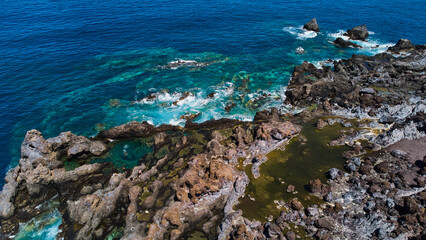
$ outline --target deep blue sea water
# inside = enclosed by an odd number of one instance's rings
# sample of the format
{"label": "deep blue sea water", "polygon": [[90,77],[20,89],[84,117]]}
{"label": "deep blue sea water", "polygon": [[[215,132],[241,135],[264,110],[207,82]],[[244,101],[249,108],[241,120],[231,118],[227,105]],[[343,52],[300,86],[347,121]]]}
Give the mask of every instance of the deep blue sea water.
{"label": "deep blue sea water", "polygon": [[[282,107],[284,88],[288,82],[293,67],[305,60],[321,65],[321,60],[348,58],[354,53],[371,55],[382,51],[402,38],[407,38],[418,44],[426,44],[426,3],[421,0],[393,0],[385,1],[373,0],[281,1],[267,0],[243,1],[239,0],[179,1],[162,0],[150,1],[129,1],[107,0],[102,1],[52,0],[2,0],[0,7],[0,176],[17,163],[20,155],[20,145],[27,130],[37,128],[47,137],[55,136],[61,132],[70,130],[76,134],[93,135],[103,128],[107,128],[134,120],[147,120],[154,124],[168,123],[183,124],[180,115],[188,113],[202,113],[196,121],[204,121],[213,118],[228,117],[246,120],[251,119],[257,110],[273,106]],[[365,23],[372,34],[362,50],[336,48],[331,42],[345,30]],[[161,67],[180,59],[206,63],[204,67],[182,67],[177,69]],[[303,32],[300,27],[314,17],[317,18],[322,33]],[[185,91],[190,91],[192,95],[174,106]],[[301,55],[294,53],[297,47],[303,47],[307,53]],[[140,100],[150,94],[157,96],[155,101]],[[224,110],[226,106],[233,103],[237,104],[229,113]],[[213,99],[206,99],[207,94],[217,92]]]}

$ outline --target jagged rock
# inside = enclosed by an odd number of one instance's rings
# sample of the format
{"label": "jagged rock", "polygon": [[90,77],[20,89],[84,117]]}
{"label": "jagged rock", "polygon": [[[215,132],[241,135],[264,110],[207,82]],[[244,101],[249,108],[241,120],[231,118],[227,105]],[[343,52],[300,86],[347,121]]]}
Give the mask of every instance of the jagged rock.
{"label": "jagged rock", "polygon": [[334,212],[340,212],[344,210],[342,205],[340,203],[336,202],[334,208]]}
{"label": "jagged rock", "polygon": [[37,130],[31,130],[27,132],[23,142],[21,146],[21,158],[19,162],[21,167],[23,171],[30,170],[34,167],[40,164],[54,168],[60,166],[62,163],[56,160],[56,152],[53,152],[52,146],[49,142],[45,140],[41,133]]}
{"label": "jagged rock", "polygon": [[339,170],[335,168],[333,168],[329,170],[326,174],[326,175],[328,178],[334,180],[332,179],[336,179],[339,175]]}
{"label": "jagged rock", "polygon": [[323,218],[319,219],[315,221],[315,226],[319,228],[324,228],[330,230],[334,229],[333,228],[332,224],[330,222]]}
{"label": "jagged rock", "polygon": [[411,43],[411,41],[407,39],[400,39],[396,44],[395,46],[391,47],[388,48],[389,51],[398,53],[402,51],[410,51],[415,49],[415,45]]}
{"label": "jagged rock", "polygon": [[268,109],[260,111],[257,112],[254,118],[255,121],[263,121],[274,122],[279,121],[280,114],[279,113],[278,109],[274,108],[272,108],[268,110]]}
{"label": "jagged rock", "polygon": [[290,204],[293,209],[298,210],[302,210],[304,208],[302,204],[296,199],[292,199],[294,200],[291,200]]}
{"label": "jagged rock", "polygon": [[180,118],[185,120],[188,121],[192,121],[199,117],[202,114],[200,113],[187,113],[189,114],[185,114],[180,117]]}
{"label": "jagged rock", "polygon": [[316,180],[312,180],[309,182],[308,189],[313,193],[317,193],[321,192],[321,189],[322,185],[320,180],[318,179],[314,179]]}
{"label": "jagged rock", "polygon": [[348,162],[350,163],[345,164],[345,169],[349,171],[354,172],[357,170],[357,166],[352,162]]}
{"label": "jagged rock", "polygon": [[178,126],[167,125],[163,125],[156,127],[152,125],[147,122],[139,122],[133,121],[133,122],[115,127],[108,130],[103,130],[95,137],[102,139],[123,139],[130,138],[145,137],[154,135],[155,133],[167,131],[179,130],[182,128]]}
{"label": "jagged rock", "polygon": [[194,203],[198,202],[199,197],[204,193],[218,191],[223,185],[227,181],[232,181],[234,177],[231,167],[225,163],[224,163],[222,159],[207,159],[207,155],[203,154],[192,157],[190,163],[189,162],[190,167],[183,176],[177,183],[178,188],[176,190],[178,199],[183,202],[190,200],[194,202]]}
{"label": "jagged rock", "polygon": [[267,222],[265,225],[266,235],[267,237],[272,238],[277,238],[281,235],[281,231],[279,227],[275,224],[270,222]]}
{"label": "jagged rock", "polygon": [[318,23],[317,22],[316,18],[313,19],[304,25],[303,28],[310,31],[320,32]]}
{"label": "jagged rock", "polygon": [[262,123],[256,133],[257,137],[263,140],[272,140],[270,139],[282,140],[286,138],[296,134],[300,131],[300,127],[288,121],[283,122],[263,123]]}
{"label": "jagged rock", "polygon": [[316,124],[316,128],[319,129],[321,129],[325,127],[327,124],[324,120],[321,119],[320,118]]}
{"label": "jagged rock", "polygon": [[159,148],[164,145],[167,135],[166,133],[162,132],[155,134],[154,137],[154,146],[157,148]]}
{"label": "jagged rock", "polygon": [[253,137],[251,131],[248,129],[243,129],[245,128],[238,126],[240,127],[235,128],[234,132],[233,137],[236,141],[236,143],[240,146],[246,145],[247,144],[251,144],[253,141]]}
{"label": "jagged rock", "polygon": [[369,35],[368,30],[365,24],[360,26],[355,27],[352,29],[347,30],[347,33],[346,31],[345,36],[348,36],[350,39],[355,40],[360,40],[365,41],[366,39]]}
{"label": "jagged rock", "polygon": [[83,226],[78,232],[76,238],[79,239],[91,239],[91,235],[101,222],[106,217],[113,211],[117,205],[118,198],[120,197],[125,187],[124,184],[120,184],[122,179],[125,179],[121,174],[111,177],[108,188],[99,190],[92,194],[84,196],[75,201],[67,200],[67,210],[71,219],[81,225]]}
{"label": "jagged rock", "polygon": [[137,198],[141,190],[142,189],[138,186],[133,186],[129,191],[129,197],[130,203],[127,209],[126,223],[124,231],[124,236],[120,239],[127,240],[142,240],[143,238],[141,233],[143,230],[142,224],[137,221],[137,208],[138,210],[137,202]]}
{"label": "jagged rock", "polygon": [[31,170],[32,169],[40,164],[49,168],[52,169],[62,166],[62,157],[67,157],[68,159],[79,158],[85,158],[91,156],[99,156],[106,152],[108,149],[107,145],[102,141],[89,139],[83,136],[77,136],[69,132],[62,132],[59,136],[45,140],[41,133],[36,130],[29,130],[27,133],[21,146],[21,158],[19,162],[23,171]]}
{"label": "jagged rock", "polygon": [[361,48],[363,47],[359,45],[351,42],[349,41],[347,41],[340,37],[338,37],[333,43],[338,46],[343,47],[350,47],[357,48]]}
{"label": "jagged rock", "polygon": [[308,207],[306,210],[306,214],[309,216],[314,216],[318,215],[319,211],[318,213],[318,208],[314,207]]}

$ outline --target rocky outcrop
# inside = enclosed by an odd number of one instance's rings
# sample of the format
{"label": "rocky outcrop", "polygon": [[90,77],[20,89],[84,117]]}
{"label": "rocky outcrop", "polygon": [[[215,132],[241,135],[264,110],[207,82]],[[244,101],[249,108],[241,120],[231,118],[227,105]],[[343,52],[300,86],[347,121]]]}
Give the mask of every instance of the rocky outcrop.
{"label": "rocky outcrop", "polygon": [[339,37],[333,42],[333,43],[338,46],[348,48],[346,47],[361,48],[363,47],[359,45],[351,42],[349,41],[347,41]]}
{"label": "rocky outcrop", "polygon": [[104,234],[102,229],[96,229],[102,221],[116,209],[118,200],[125,188],[125,182],[121,181],[124,177],[121,173],[112,177],[111,178],[108,185],[105,189],[101,189],[93,193],[82,197],[75,201],[67,200],[67,206],[68,214],[72,220],[82,226],[75,237],[77,239],[92,239],[93,235],[100,237]]}
{"label": "rocky outcrop", "polygon": [[102,139],[122,139],[142,137],[152,136],[156,133],[165,131],[180,130],[180,127],[176,126],[168,125],[163,125],[156,127],[152,125],[145,121],[141,122],[134,121],[128,124],[124,124],[107,130],[102,130],[95,138]]}
{"label": "rocky outcrop", "polygon": [[411,51],[415,49],[415,45],[411,43],[411,41],[407,39],[400,39],[395,46],[389,47],[388,50],[392,52],[398,53],[404,51]]}
{"label": "rocky outcrop", "polygon": [[346,32],[344,35],[349,37],[350,39],[355,40],[359,40],[364,41],[368,38],[369,34],[368,30],[365,24],[358,26],[348,30]]}
{"label": "rocky outcrop", "polygon": [[[21,158],[17,167],[9,171],[6,177],[6,183],[0,193],[0,218],[8,219],[13,216],[15,209],[14,199],[18,191],[24,191],[29,195],[34,197],[38,195],[44,190],[48,191],[53,190],[52,185],[58,185],[58,186],[72,182],[78,182],[83,177],[99,173],[105,166],[101,164],[83,165],[71,171],[67,171],[61,167],[64,161],[69,161],[75,159],[79,159],[102,155],[108,150],[107,144],[102,141],[89,139],[83,136],[77,136],[69,132],[63,132],[58,136],[53,138],[45,139],[39,131],[30,129],[27,133],[21,146]],[[63,188],[64,192],[69,188]]]}
{"label": "rocky outcrop", "polygon": [[[423,76],[423,72],[426,67],[425,63],[422,59],[426,58],[425,51],[413,51],[410,56],[397,58],[389,54],[385,53],[370,57],[354,55],[351,59],[334,62],[334,70],[328,67],[322,69],[318,69],[313,65],[306,62],[295,68],[290,83],[286,92],[286,102],[294,105],[303,106],[308,106],[314,103],[324,105],[328,102],[329,105],[337,105],[343,108],[359,107],[372,110],[369,114],[377,113],[375,109],[379,109],[387,105],[392,106],[403,104],[407,101],[400,97],[405,94],[407,97],[412,90],[421,96],[425,95],[423,88],[425,84],[425,80]],[[374,88],[382,89],[380,93],[375,93]]]}
{"label": "rocky outcrop", "polygon": [[316,18],[313,19],[304,25],[303,28],[309,31],[311,31],[320,32],[318,23],[317,22]]}
{"label": "rocky outcrop", "polygon": [[260,139],[268,141],[271,141],[272,139],[277,140],[282,140],[296,134],[300,131],[300,127],[297,126],[288,121],[284,121],[286,122],[274,122],[262,123],[256,133],[256,136]]}
{"label": "rocky outcrop", "polygon": [[82,136],[77,136],[69,132],[62,132],[59,136],[45,140],[41,133],[36,130],[29,130],[27,133],[21,146],[21,157],[19,164],[23,171],[31,170],[32,169],[40,164],[49,168],[52,169],[62,166],[64,158],[67,160],[82,158],[87,158],[91,156],[98,156],[108,151],[108,148],[105,142],[97,140],[92,140]]}

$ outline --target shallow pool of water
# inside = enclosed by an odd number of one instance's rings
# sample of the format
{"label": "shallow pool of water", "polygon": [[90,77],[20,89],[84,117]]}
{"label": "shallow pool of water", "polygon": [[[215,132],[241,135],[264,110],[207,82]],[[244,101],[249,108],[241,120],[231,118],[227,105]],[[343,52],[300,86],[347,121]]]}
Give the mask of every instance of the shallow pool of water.
{"label": "shallow pool of water", "polygon": [[[343,129],[341,125],[337,123],[331,126],[326,126],[321,131],[314,127],[315,120],[304,124],[300,135],[292,139],[286,147],[284,151],[280,150],[276,150],[267,155],[268,161],[264,163],[260,166],[260,177],[254,179],[253,175],[250,173],[251,165],[246,166],[246,172],[250,178],[250,182],[246,189],[245,196],[241,198],[237,208],[243,210],[243,216],[252,219],[264,220],[270,215],[277,217],[284,208],[280,208],[277,202],[282,199],[287,202],[294,198],[298,198],[305,206],[309,205],[322,203],[321,199],[310,195],[306,189],[306,186],[310,180],[318,178],[323,182],[326,182],[325,172],[334,167],[341,168],[345,160],[341,156],[344,151],[349,148],[342,146],[331,147],[327,145],[330,141],[338,137]],[[290,185],[295,186],[295,192],[291,193],[287,192],[287,187]]]}
{"label": "shallow pool of water", "polygon": [[93,158],[90,163],[105,162],[112,162],[115,168],[120,170],[124,168],[127,169],[131,169],[139,164],[142,157],[149,153],[153,151],[151,144],[145,139],[136,139],[132,140],[124,140],[118,141],[113,143],[113,145],[111,149],[108,153],[101,157]]}

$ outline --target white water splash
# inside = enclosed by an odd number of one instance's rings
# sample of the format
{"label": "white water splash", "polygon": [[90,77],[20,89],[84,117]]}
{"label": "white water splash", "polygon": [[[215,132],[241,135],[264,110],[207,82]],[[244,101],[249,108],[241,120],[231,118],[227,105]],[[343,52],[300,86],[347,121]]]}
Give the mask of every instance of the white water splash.
{"label": "white water splash", "polygon": [[296,27],[290,26],[288,27],[284,27],[283,30],[284,31],[293,35],[296,36],[297,39],[301,40],[305,40],[309,38],[313,38],[317,36],[317,33],[313,31],[309,31],[304,29],[303,26]]}

